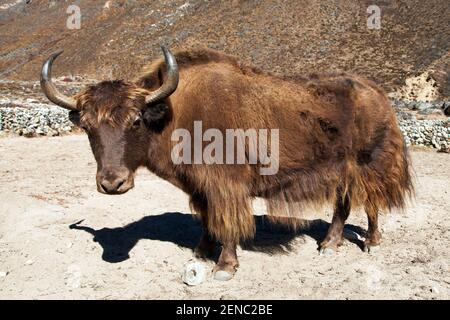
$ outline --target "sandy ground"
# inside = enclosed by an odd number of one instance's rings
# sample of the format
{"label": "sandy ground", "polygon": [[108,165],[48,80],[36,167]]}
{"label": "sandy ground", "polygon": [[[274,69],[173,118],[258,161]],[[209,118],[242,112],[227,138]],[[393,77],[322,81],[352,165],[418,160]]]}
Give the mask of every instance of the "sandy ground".
{"label": "sandy ground", "polygon": [[[255,242],[237,250],[241,265],[234,279],[225,283],[208,278],[199,286],[189,287],[181,282],[181,272],[184,264],[193,259],[193,249],[200,235],[199,223],[190,216],[186,195],[168,183],[143,170],[138,175],[135,188],[127,194],[119,196],[107,196],[96,192],[94,178],[96,166],[85,136],[68,136],[60,138],[0,138],[0,298],[73,299],[155,299],[266,299],[355,299],[394,298],[419,299],[450,298],[450,194],[450,155],[428,151],[414,150],[412,157],[417,179],[417,197],[404,213],[385,214],[381,219],[383,237],[382,250],[374,254],[363,253],[357,243],[346,241],[337,254],[330,256],[319,256],[316,242],[323,237],[330,220],[330,209],[318,215],[309,228],[295,234],[268,226],[261,217],[257,217],[257,233]],[[363,234],[366,224],[365,215],[354,211],[345,228]],[[214,262],[205,262],[209,271]],[[256,204],[256,212],[261,213],[260,207]]]}

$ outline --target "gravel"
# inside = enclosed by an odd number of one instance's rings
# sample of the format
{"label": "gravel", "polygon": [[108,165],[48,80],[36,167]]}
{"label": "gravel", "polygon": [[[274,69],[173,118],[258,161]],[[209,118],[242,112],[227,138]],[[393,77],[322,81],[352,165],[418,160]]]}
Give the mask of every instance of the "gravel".
{"label": "gravel", "polygon": [[450,120],[422,120],[412,119],[410,120],[399,120],[400,129],[405,137],[406,145],[418,145],[436,148],[442,150],[446,150],[450,148]]}
{"label": "gravel", "polygon": [[418,111],[419,114],[429,114],[436,111],[442,111],[450,106],[450,101],[410,101],[404,100],[390,99],[395,108],[399,110],[403,109],[415,111]]}
{"label": "gravel", "polygon": [[[68,118],[68,111],[48,103],[44,103],[40,100],[32,98],[28,98],[14,99],[10,97],[4,97],[0,99],[0,134],[11,134],[20,135],[28,137],[45,136],[57,136],[67,134],[74,131],[74,127]],[[430,147],[445,151],[450,149],[450,119],[444,116],[443,110],[450,105],[450,102],[425,102],[392,100],[394,106],[397,112],[400,128],[404,135],[407,145],[416,145]],[[415,115],[439,115],[439,119],[418,119]]]}
{"label": "gravel", "polygon": [[[413,145],[430,147],[447,152],[450,148],[450,118],[444,116],[445,111],[450,105],[450,101],[435,101],[431,102],[417,101],[401,101],[392,99],[392,102],[397,114],[399,125],[408,146]],[[422,116],[434,117],[437,119],[417,119]]]}
{"label": "gravel", "polygon": [[67,111],[58,107],[40,103],[30,102],[28,107],[18,107],[16,102],[6,102],[0,98],[0,132],[9,133],[30,137],[47,135],[45,136],[56,136],[69,133],[73,130],[73,125],[69,120]]}

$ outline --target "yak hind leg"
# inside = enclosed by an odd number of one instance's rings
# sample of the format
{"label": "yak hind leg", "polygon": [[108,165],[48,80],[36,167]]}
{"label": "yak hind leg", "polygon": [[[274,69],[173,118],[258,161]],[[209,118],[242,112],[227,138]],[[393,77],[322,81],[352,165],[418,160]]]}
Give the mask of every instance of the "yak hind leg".
{"label": "yak hind leg", "polygon": [[368,230],[366,235],[366,239],[364,242],[364,251],[368,253],[378,251],[381,240],[381,234],[378,228],[378,208],[366,204],[365,209],[368,219]]}
{"label": "yak hind leg", "polygon": [[343,196],[338,192],[333,216],[332,221],[325,238],[320,245],[320,254],[331,254],[338,249],[336,248],[343,244],[343,233],[345,222],[349,215],[350,211],[350,200],[348,195]]}

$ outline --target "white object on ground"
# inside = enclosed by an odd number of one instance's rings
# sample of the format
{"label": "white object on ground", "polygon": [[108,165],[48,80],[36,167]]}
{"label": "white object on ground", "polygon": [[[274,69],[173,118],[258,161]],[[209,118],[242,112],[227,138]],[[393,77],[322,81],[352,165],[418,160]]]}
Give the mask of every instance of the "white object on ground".
{"label": "white object on ground", "polygon": [[205,267],[202,263],[196,262],[195,262],[187,264],[184,268],[184,269],[182,277],[183,282],[191,286],[194,286],[199,284],[204,281],[206,275],[206,271]]}
{"label": "white object on ground", "polygon": [[34,262],[34,260],[30,259],[26,261],[25,264],[26,265],[32,265]]}

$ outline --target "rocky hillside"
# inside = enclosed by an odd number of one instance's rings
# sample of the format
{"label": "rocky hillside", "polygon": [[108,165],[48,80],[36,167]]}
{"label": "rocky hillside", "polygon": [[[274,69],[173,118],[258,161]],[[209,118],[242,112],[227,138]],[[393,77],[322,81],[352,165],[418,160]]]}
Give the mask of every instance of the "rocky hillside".
{"label": "rocky hillside", "polygon": [[[444,115],[444,110],[450,111],[450,6],[447,0],[418,1],[330,0],[325,1],[305,0],[235,0],[231,1],[181,0],[150,1],[146,0],[80,0],[76,1],[36,0],[0,0],[0,135],[10,133],[28,136],[65,134],[74,130],[67,117],[67,112],[49,103],[40,90],[38,79],[42,62],[54,51],[64,48],[65,52],[55,65],[56,83],[64,92],[73,93],[97,79],[133,78],[146,63],[161,55],[159,44],[165,44],[174,49],[206,46],[239,56],[242,60],[272,72],[288,75],[344,70],[355,72],[375,80],[387,90],[397,111],[400,127],[408,144],[429,146],[448,152],[450,148],[450,119]],[[368,7],[375,3],[381,10],[381,28],[377,30],[367,28]],[[81,11],[81,29],[69,29],[66,22],[73,12],[67,12],[74,3]]]}
{"label": "rocky hillside", "polygon": [[[335,70],[346,70],[359,73],[377,81],[389,91],[414,99],[416,94],[433,99],[450,98],[450,5],[448,0],[382,0],[329,0],[325,1],[305,0],[235,0],[231,1],[181,0],[77,0],[72,1],[40,0],[2,0],[0,4],[0,79],[37,80],[42,60],[60,47],[66,50],[55,68],[56,74],[84,75],[93,78],[131,78],[147,62],[160,55],[159,44],[166,44],[173,48],[190,48],[206,46],[237,55],[245,61],[272,72],[288,74],[303,74]],[[374,4],[381,8],[381,30],[367,28],[367,7]],[[68,17],[67,8],[72,4],[78,5],[81,11],[81,29],[71,30],[66,27]],[[417,77],[425,79],[417,84]]]}

